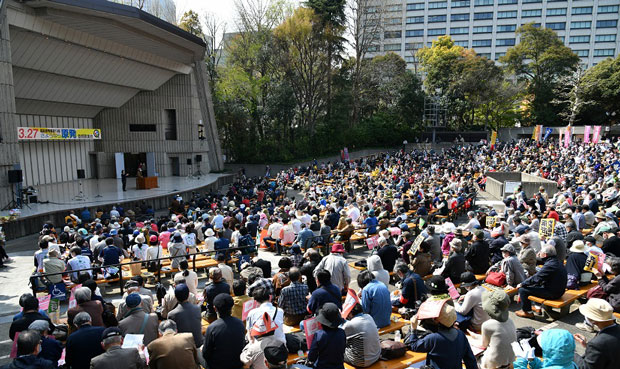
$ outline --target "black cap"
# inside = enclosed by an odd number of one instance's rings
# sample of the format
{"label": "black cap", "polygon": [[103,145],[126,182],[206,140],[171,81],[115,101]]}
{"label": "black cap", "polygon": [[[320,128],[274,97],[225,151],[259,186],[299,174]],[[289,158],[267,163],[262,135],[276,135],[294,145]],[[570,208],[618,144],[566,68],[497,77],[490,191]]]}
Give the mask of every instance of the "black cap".
{"label": "black cap", "polygon": [[429,290],[430,293],[434,295],[438,295],[448,293],[448,288],[445,282],[445,278],[441,276],[436,276],[434,275],[425,282],[426,286]]}
{"label": "black cap", "polygon": [[101,338],[102,341],[108,338],[116,336],[122,336],[122,334],[121,330],[117,327],[108,327],[110,328],[106,328],[103,332]]}
{"label": "black cap", "polygon": [[288,356],[288,351],[284,345],[280,345],[278,346],[269,346],[264,348],[264,356],[268,363],[272,365],[282,365],[286,363]]}
{"label": "black cap", "polygon": [[478,284],[479,281],[476,279],[475,275],[471,272],[467,271],[467,272],[462,273],[460,277],[461,279],[461,286],[466,287],[472,286]]}
{"label": "black cap", "polygon": [[326,302],[320,310],[318,315],[317,320],[321,324],[331,328],[336,328],[344,321],[341,316],[341,313],[338,308],[336,304],[330,302]]}

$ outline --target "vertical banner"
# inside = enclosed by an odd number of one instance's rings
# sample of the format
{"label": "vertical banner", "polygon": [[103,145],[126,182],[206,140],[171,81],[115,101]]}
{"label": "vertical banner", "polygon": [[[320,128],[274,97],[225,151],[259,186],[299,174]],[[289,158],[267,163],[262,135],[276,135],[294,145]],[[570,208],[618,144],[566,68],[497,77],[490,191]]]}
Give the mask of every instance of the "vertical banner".
{"label": "vertical banner", "polygon": [[567,126],[565,130],[564,141],[564,147],[566,148],[570,145],[571,139],[571,132],[572,128],[569,124],[569,126]]}
{"label": "vertical banner", "polygon": [[544,138],[543,136],[543,141],[546,141],[552,132],[554,130],[551,128],[546,128]]}
{"label": "vertical banner", "polygon": [[491,136],[490,145],[492,149],[494,149],[497,139],[497,131],[493,130]]}
{"label": "vertical banner", "polygon": [[591,126],[588,125],[584,127],[584,137],[583,142],[585,143],[589,143],[590,141],[590,136]]}
{"label": "vertical banner", "polygon": [[349,160],[349,154],[348,149],[346,146],[343,150],[344,155],[344,159],[347,163]]}
{"label": "vertical banner", "polygon": [[599,142],[600,138],[600,136],[601,126],[594,126],[593,128],[592,143],[596,144]]}
{"label": "vertical banner", "polygon": [[540,141],[542,134],[542,125],[536,125],[534,128],[532,135],[532,140],[534,140],[538,142]]}
{"label": "vertical banner", "polygon": [[540,126],[536,125],[533,130],[531,138],[532,140],[536,140],[537,138],[537,132],[539,127]]}

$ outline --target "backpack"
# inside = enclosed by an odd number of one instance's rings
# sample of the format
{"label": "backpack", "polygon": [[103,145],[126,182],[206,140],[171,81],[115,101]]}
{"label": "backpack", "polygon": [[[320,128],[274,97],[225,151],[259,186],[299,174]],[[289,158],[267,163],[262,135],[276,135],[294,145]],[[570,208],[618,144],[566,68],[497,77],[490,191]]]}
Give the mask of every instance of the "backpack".
{"label": "backpack", "polygon": [[407,346],[403,343],[390,340],[385,340],[380,343],[381,349],[381,360],[390,360],[402,357],[406,354]]}

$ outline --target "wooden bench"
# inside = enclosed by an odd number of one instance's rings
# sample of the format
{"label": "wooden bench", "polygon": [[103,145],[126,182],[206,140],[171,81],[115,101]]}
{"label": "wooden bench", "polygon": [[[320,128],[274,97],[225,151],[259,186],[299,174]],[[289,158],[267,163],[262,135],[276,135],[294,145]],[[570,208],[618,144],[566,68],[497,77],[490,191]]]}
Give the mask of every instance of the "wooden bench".
{"label": "wooden bench", "polygon": [[[568,314],[570,310],[570,306],[579,298],[586,296],[588,290],[596,285],[595,282],[581,287],[577,290],[566,290],[564,294],[560,298],[551,300],[533,296],[527,297],[532,301],[541,304],[544,310],[551,318],[555,320]],[[560,311],[559,316],[551,309],[559,309]]]}
{"label": "wooden bench", "polygon": [[[408,350],[403,357],[386,361],[380,360],[366,369],[404,369],[413,364],[415,364],[426,360],[426,353],[422,353],[414,352]],[[287,365],[292,365],[296,363],[300,358],[297,354],[289,354],[287,360]],[[349,364],[345,363],[344,366],[347,369],[355,369],[358,368]]]}
{"label": "wooden bench", "polygon": [[401,320],[396,322],[392,320],[391,320],[389,325],[385,327],[381,328],[378,329],[378,335],[382,335],[394,332],[403,328],[406,324],[405,320]]}
{"label": "wooden bench", "polygon": [[[363,271],[367,269],[367,267],[359,266],[355,265],[355,262],[349,262],[348,265],[352,268],[361,271]],[[389,273],[390,276],[393,276],[395,272],[391,271]]]}

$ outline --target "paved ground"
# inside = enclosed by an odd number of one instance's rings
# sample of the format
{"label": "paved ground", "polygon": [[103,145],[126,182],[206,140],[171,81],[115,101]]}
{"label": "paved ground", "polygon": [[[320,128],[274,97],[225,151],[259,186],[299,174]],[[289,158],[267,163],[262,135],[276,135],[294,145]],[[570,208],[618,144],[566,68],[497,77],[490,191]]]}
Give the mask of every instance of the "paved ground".
{"label": "paved ground", "polygon": [[[32,256],[37,248],[36,244],[37,236],[33,235],[10,241],[7,246],[9,254],[14,260],[8,267],[0,270],[0,365],[7,364],[11,343],[8,339],[8,331],[12,315],[19,311],[17,300],[21,294],[30,291],[27,280],[33,269]],[[552,322],[539,318],[535,320],[523,319],[516,316],[513,312],[519,309],[519,304],[512,302],[510,316],[517,327],[530,326],[536,328],[540,328],[544,326],[562,328],[575,333],[579,332],[573,325],[583,319],[577,310],[579,303],[574,304],[570,314],[560,320]],[[354,251],[347,255],[347,259],[354,261],[364,259],[370,255],[370,251],[364,246],[357,244]],[[487,198],[482,194],[477,204],[495,206],[501,211],[503,204],[493,199]],[[272,262],[276,271],[279,258],[270,252],[261,252],[260,256]],[[105,299],[114,301],[119,298],[118,287],[106,291]],[[352,288],[357,289],[356,277],[359,272],[352,270]],[[203,288],[206,281],[206,277],[203,272],[200,276],[200,283],[199,288]],[[583,333],[588,339],[594,335]],[[583,354],[583,349],[578,346],[578,352]],[[63,305],[64,311],[67,305]]]}

